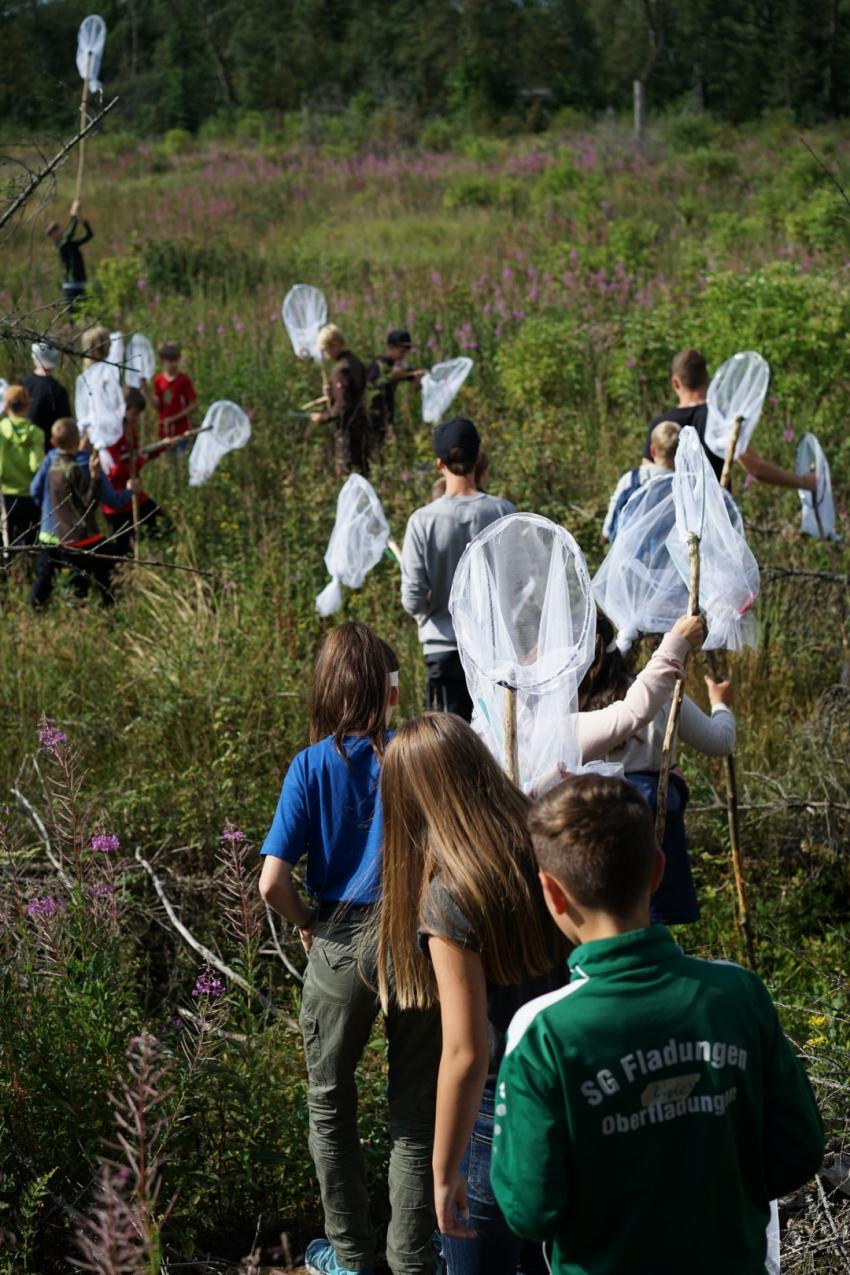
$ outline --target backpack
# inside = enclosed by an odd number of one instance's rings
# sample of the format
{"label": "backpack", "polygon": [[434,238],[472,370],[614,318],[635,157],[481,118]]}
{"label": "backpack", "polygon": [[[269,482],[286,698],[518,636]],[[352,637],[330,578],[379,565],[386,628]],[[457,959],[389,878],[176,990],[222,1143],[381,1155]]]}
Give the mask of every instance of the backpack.
{"label": "backpack", "polygon": [[630,485],[621,492],[617,499],[613,513],[609,534],[609,544],[613,543],[618,532],[620,519],[623,510],[634,493],[640,485],[640,470],[636,468],[630,472]]}

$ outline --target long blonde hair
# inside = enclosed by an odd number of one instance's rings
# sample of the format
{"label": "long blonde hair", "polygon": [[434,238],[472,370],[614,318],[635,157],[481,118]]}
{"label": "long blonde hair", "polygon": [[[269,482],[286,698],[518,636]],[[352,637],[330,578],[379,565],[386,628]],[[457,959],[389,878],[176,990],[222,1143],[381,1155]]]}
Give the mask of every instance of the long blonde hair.
{"label": "long blonde hair", "polygon": [[81,339],[81,350],[84,355],[84,367],[90,367],[95,362],[102,361],[108,357],[111,340],[109,329],[101,325],[96,325],[86,330]]}
{"label": "long blonde hair", "polygon": [[392,994],[400,1008],[428,1007],[436,1001],[436,985],[431,964],[418,947],[417,932],[430,883],[437,877],[473,930],[488,981],[502,986],[551,971],[561,952],[560,938],[545,909],[527,827],[528,799],[511,783],[482,742],[465,722],[450,713],[428,713],[401,726],[386,750],[380,779],[384,823],[383,884],[378,943],[378,991],[385,1008]]}

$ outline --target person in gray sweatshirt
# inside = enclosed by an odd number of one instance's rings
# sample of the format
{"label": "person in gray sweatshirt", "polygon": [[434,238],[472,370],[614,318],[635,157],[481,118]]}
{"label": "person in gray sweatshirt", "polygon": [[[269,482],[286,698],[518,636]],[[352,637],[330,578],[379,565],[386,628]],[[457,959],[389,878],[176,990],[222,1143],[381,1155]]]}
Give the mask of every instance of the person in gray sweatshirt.
{"label": "person in gray sweatshirt", "polygon": [[438,425],[432,438],[438,467],[446,481],[445,495],[414,511],[407,524],[402,551],[402,605],[417,621],[428,676],[425,709],[452,712],[469,722],[472,710],[449,611],[449,599],[455,570],[467,545],[487,526],[516,509],[509,501],[480,492],[475,484],[474,472],[481,441],[473,422],[458,417]]}

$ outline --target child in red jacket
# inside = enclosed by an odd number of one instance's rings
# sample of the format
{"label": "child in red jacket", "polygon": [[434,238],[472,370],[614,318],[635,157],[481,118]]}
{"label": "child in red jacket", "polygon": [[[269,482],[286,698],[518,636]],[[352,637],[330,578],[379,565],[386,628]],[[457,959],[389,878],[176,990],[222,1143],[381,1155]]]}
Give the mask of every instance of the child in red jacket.
{"label": "child in red jacket", "polygon": [[153,395],[158,413],[158,437],[163,438],[179,437],[191,429],[191,417],[197,402],[197,396],[192,382],[188,375],[180,370],[181,346],[173,342],[165,342],[157,349],[163,370],[153,378]]}
{"label": "child in red jacket", "polygon": [[[116,492],[124,492],[131,478],[138,475],[145,464],[178,443],[179,436],[167,439],[157,449],[140,455],[139,430],[141,416],[146,406],[146,400],[141,390],[127,387],[124,391],[125,407],[123,436],[112,446],[101,450],[100,455],[107,479]],[[117,556],[129,556],[132,551],[134,516],[142,530],[150,534],[155,528],[161,533],[170,528],[170,520],[161,508],[140,486],[136,494],[136,512],[131,508],[118,509],[103,502],[102,509],[110,529],[110,542]]]}

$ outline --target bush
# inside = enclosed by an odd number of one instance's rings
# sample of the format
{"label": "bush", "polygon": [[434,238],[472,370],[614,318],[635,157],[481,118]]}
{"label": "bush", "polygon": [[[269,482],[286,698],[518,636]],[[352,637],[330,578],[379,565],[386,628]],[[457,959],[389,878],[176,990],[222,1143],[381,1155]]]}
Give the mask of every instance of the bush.
{"label": "bush", "polygon": [[233,247],[220,239],[210,242],[199,243],[189,240],[147,239],[141,247],[142,272],[152,290],[189,296],[195,287],[207,288],[238,280],[246,286],[256,286],[264,281],[266,274],[266,264],[244,251]]}
{"label": "bush", "polygon": [[669,116],[665,121],[664,130],[668,144],[675,153],[684,153],[709,148],[715,145],[721,133],[721,126],[710,114],[698,112],[684,113]]}
{"label": "bush", "polygon": [[506,208],[516,212],[526,205],[528,196],[527,187],[516,179],[494,178],[479,174],[467,174],[452,180],[447,184],[443,197],[443,206],[449,210],[468,208]]}
{"label": "bush", "polygon": [[721,183],[739,175],[739,161],[734,152],[712,147],[701,147],[685,155],[682,161],[689,179]]}
{"label": "bush", "polygon": [[785,225],[790,240],[804,244],[809,249],[827,251],[835,249],[845,252],[850,240],[850,212],[838,193],[832,187],[814,190],[806,201],[787,215]]}
{"label": "bush", "polygon": [[419,144],[423,149],[438,152],[445,152],[451,150],[455,135],[455,130],[447,120],[440,118],[436,118],[426,122],[421,129],[419,135]]}
{"label": "bush", "polygon": [[172,157],[186,150],[192,143],[192,134],[184,128],[175,127],[166,131],[161,144],[162,153],[168,157]]}

